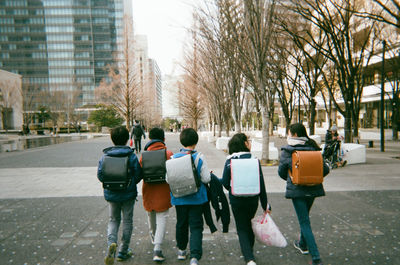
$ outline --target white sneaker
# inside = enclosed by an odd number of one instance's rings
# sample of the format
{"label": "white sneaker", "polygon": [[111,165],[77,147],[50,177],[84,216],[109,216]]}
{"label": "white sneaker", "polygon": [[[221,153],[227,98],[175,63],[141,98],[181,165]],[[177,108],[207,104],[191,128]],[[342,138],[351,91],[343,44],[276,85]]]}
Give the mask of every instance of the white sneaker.
{"label": "white sneaker", "polygon": [[190,265],[198,265],[199,264],[197,259],[196,258],[192,258],[190,261]]}
{"label": "white sneaker", "polygon": [[252,260],[248,262],[247,265],[256,265],[255,261]]}
{"label": "white sneaker", "polygon": [[186,252],[187,251],[183,250],[178,249],[178,258],[177,256],[178,260],[185,260],[186,258]]}

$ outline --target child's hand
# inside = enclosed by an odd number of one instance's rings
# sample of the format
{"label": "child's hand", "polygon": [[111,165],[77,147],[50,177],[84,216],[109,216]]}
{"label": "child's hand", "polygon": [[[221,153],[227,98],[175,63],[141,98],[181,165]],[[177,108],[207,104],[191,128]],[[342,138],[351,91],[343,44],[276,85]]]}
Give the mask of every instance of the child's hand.
{"label": "child's hand", "polygon": [[270,214],[272,210],[271,205],[269,204],[267,204],[267,207],[265,211],[265,214],[269,213]]}

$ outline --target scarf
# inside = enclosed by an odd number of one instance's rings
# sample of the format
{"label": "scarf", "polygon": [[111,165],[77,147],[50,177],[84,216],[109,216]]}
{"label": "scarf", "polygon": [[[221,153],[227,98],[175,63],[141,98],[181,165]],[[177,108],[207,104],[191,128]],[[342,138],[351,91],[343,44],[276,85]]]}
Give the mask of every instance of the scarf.
{"label": "scarf", "polygon": [[288,145],[292,146],[299,145],[304,145],[308,140],[308,138],[306,137],[287,137],[287,139]]}

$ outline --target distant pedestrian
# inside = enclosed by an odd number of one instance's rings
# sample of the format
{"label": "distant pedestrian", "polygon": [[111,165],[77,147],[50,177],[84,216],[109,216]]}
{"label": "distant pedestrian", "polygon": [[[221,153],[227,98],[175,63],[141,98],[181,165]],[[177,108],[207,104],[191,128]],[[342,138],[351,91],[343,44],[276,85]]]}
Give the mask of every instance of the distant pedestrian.
{"label": "distant pedestrian", "polygon": [[[169,210],[172,206],[171,203],[170,188],[167,182],[157,183],[149,183],[143,182],[142,190],[143,198],[143,205],[148,215],[148,220],[150,232],[149,232],[151,240],[154,245],[153,254],[153,260],[157,262],[161,262],[165,260],[165,258],[162,252],[162,244],[165,234],[167,221],[169,214]],[[144,151],[152,151],[167,149],[165,143],[165,134],[163,130],[157,127],[151,129],[149,132],[149,141],[144,148]],[[168,159],[174,154],[170,151],[166,150],[166,159]],[[142,157],[140,161],[142,164]]]}
{"label": "distant pedestrian", "polygon": [[130,139],[134,139],[135,148],[135,152],[138,153],[142,152],[141,151],[141,141],[142,135],[145,140],[146,138],[145,132],[142,126],[139,122],[138,120],[135,120],[134,124],[131,130],[131,132]]}
{"label": "distant pedestrian", "polygon": [[[293,184],[289,175],[289,170],[292,170],[292,154],[295,150],[304,151],[310,151],[321,150],[314,140],[310,139],[307,134],[305,127],[300,123],[290,125],[287,139],[288,145],[282,147],[281,152],[280,162],[278,170],[279,176],[287,182],[285,198],[291,199],[297,215],[301,231],[299,240],[294,241],[294,246],[300,253],[305,255],[310,253],[312,257],[312,265],[323,265],[314,236],[311,227],[309,213],[316,197],[324,196],[325,192],[322,184],[310,186],[298,185]],[[329,168],[324,162],[323,167],[323,175],[326,176],[329,172]]]}
{"label": "distant pedestrian", "polygon": [[[211,178],[210,174],[203,156],[195,150],[198,140],[198,133],[192,128],[185,128],[180,134],[180,141],[184,148],[181,149],[179,153],[174,154],[172,158],[178,158],[190,153],[194,161],[198,161],[195,165],[198,175],[201,181],[199,189],[196,193],[180,197],[175,197],[171,193],[171,203],[175,206],[177,219],[176,228],[176,238],[178,250],[178,260],[186,260],[186,248],[188,243],[190,242],[190,265],[197,265],[202,256],[203,218],[203,205],[208,201],[206,188],[204,183],[209,183]],[[189,234],[189,227],[190,229],[190,237]]]}
{"label": "distant pedestrian", "polygon": [[324,152],[323,152],[325,156],[330,155],[332,156],[332,168],[340,167],[344,167],[346,165],[347,161],[343,159],[343,152],[341,143],[343,139],[343,137],[338,134],[338,130],[336,125],[333,125],[330,130],[327,130],[325,137],[325,145]]}
{"label": "distant pedestrian", "polygon": [[232,211],[235,219],[237,234],[238,234],[241,251],[247,264],[248,265],[256,265],[253,250],[255,240],[255,236],[252,228],[251,219],[253,219],[258,209],[259,200],[264,211],[270,211],[264,181],[263,174],[259,162],[257,169],[259,172],[259,194],[252,196],[237,196],[232,193],[232,177],[231,160],[236,159],[248,159],[252,158],[252,154],[250,152],[251,144],[247,136],[242,133],[237,133],[232,137],[228,143],[229,154],[224,167],[222,182],[223,186],[229,191],[229,197]]}
{"label": "distant pedestrian", "polygon": [[[104,184],[105,180],[108,175],[105,171],[104,165],[105,161],[115,161],[115,158],[127,159],[127,169],[124,171],[128,180],[126,189],[117,190],[104,188],[104,197],[109,205],[109,220],[107,234],[108,253],[104,260],[106,265],[113,265],[115,256],[117,250],[118,232],[121,221],[121,213],[122,215],[122,235],[121,244],[117,258],[118,261],[125,261],[133,255],[132,251],[129,247],[133,228],[133,211],[134,205],[137,195],[137,188],[136,184],[141,180],[141,168],[138,160],[132,149],[126,146],[129,139],[129,132],[126,127],[121,126],[111,129],[111,138],[114,145],[103,150],[104,153],[99,162],[97,174],[98,179]],[[117,175],[116,166],[110,165],[113,175]]]}

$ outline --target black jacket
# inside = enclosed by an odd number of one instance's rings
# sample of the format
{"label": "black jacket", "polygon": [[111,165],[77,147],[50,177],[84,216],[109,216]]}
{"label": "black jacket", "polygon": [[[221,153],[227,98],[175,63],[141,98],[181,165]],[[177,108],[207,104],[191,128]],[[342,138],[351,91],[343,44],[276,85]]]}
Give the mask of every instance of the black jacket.
{"label": "black jacket", "polygon": [[[307,144],[301,145],[302,144],[292,146],[288,145],[281,148],[281,153],[278,171],[279,176],[287,182],[285,198],[294,198],[315,197],[324,196],[325,192],[322,184],[311,186],[294,185],[292,182],[288,172],[292,169],[292,154],[295,150],[310,151],[316,150],[316,148],[311,145],[306,143]],[[324,162],[323,169],[323,175],[326,176],[329,172],[329,167]]]}

